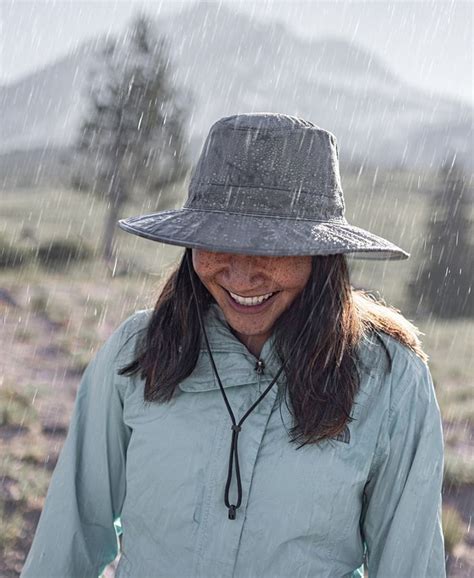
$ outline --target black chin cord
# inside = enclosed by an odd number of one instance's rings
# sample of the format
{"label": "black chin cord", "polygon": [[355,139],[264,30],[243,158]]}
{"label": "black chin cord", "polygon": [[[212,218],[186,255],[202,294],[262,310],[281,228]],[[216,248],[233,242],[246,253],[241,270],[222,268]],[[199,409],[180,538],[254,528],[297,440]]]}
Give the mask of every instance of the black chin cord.
{"label": "black chin cord", "polygon": [[[201,307],[198,298],[193,275],[195,274],[191,260],[190,254],[188,251],[186,258],[197,312],[199,321],[214,374],[217,380],[226,406],[232,422],[231,430],[232,435],[228,469],[228,474],[225,489],[224,501],[228,511],[228,518],[232,520],[236,519],[236,510],[241,506],[242,498],[242,487],[238,453],[238,437],[244,422],[251,413],[270,391],[284,370],[287,362],[291,357],[299,343],[302,334],[311,318],[315,308],[319,301],[320,297],[318,298],[309,315],[306,321],[302,331],[295,342],[286,361],[283,362],[275,377],[274,377],[269,385],[260,396],[245,413],[238,423],[237,423],[220,378],[211,350],[202,316]],[[237,483],[237,501],[234,505],[229,502],[229,496],[234,466],[235,462],[235,467]],[[328,275],[320,295],[322,295],[330,277]]]}

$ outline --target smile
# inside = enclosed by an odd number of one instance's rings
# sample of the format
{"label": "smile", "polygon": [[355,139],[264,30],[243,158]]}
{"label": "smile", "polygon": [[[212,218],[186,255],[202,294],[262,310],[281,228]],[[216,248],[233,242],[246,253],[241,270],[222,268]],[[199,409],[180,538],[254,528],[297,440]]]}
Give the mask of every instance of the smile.
{"label": "smile", "polygon": [[233,300],[237,303],[244,306],[254,306],[259,305],[266,301],[274,295],[274,293],[268,293],[263,295],[250,297],[243,297],[237,294],[233,293],[229,291],[229,293]]}

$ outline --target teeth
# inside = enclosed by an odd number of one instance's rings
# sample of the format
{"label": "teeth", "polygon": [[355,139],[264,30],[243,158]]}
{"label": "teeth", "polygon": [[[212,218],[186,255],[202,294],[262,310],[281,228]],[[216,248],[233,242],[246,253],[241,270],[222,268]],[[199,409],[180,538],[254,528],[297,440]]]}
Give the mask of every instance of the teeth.
{"label": "teeth", "polygon": [[232,298],[238,303],[242,305],[249,306],[254,306],[262,303],[271,297],[274,293],[269,293],[264,295],[251,297],[246,298],[233,293],[229,292]]}

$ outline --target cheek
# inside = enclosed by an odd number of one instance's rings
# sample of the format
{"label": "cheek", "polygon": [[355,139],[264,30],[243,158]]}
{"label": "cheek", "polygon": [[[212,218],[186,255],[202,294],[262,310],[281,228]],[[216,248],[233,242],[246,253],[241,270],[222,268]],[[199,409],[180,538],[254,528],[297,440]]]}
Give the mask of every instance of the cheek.
{"label": "cheek", "polygon": [[296,294],[303,290],[310,278],[312,269],[311,257],[309,260],[303,259],[300,261],[291,263],[291,266],[281,269],[279,275],[282,287],[286,287],[288,291]]}
{"label": "cheek", "polygon": [[205,252],[195,250],[197,251],[193,251],[193,266],[196,273],[202,282],[206,284],[212,280],[216,273],[219,265],[215,257],[210,253]]}

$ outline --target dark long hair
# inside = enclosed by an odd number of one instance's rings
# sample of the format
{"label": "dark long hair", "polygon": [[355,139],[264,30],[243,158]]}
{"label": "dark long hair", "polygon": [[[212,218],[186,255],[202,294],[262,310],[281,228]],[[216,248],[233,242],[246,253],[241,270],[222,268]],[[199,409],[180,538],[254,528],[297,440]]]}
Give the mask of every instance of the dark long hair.
{"label": "dark long hair", "polygon": [[[341,433],[351,419],[350,415],[360,382],[360,362],[357,352],[357,346],[366,333],[372,333],[379,339],[388,357],[389,369],[392,365],[389,352],[379,334],[387,333],[414,350],[422,359],[427,360],[418,338],[418,330],[397,311],[362,291],[353,289],[350,284],[348,264],[344,255],[313,256],[311,275],[304,289],[277,321],[274,327],[276,351],[282,360],[286,360],[283,399],[289,399],[288,407],[293,417],[290,441],[298,443],[300,447],[308,443],[316,443]],[[187,248],[180,264],[167,280],[154,308],[150,321],[138,345],[135,359],[118,372],[122,375],[138,374],[145,381],[144,398],[150,402],[165,403],[171,400],[179,383],[191,374],[196,365],[201,345],[201,331],[191,281],[192,275],[200,308],[204,315],[214,300],[195,272],[186,262],[191,256],[191,250]],[[292,348],[297,341],[298,348]]]}

